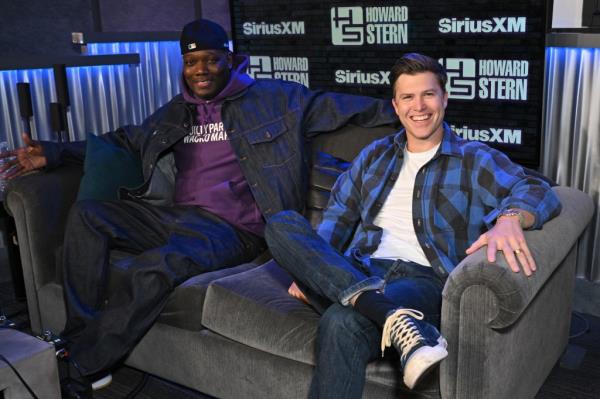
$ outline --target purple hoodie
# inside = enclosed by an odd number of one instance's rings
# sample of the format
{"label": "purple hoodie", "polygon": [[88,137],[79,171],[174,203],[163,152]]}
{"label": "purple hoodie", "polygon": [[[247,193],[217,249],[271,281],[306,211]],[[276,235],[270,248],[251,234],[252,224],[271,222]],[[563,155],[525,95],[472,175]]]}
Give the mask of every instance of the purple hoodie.
{"label": "purple hoodie", "polygon": [[193,96],[182,79],[182,93],[186,101],[195,105],[197,110],[197,123],[191,126],[189,134],[174,146],[175,161],[177,169],[175,185],[175,204],[196,205],[222,218],[237,227],[261,236],[264,230],[264,221],[229,142],[221,117],[221,108],[224,99],[238,93],[253,83],[253,79],[245,73],[249,58],[244,57],[232,72],[229,83],[217,96],[210,100],[203,100]]}

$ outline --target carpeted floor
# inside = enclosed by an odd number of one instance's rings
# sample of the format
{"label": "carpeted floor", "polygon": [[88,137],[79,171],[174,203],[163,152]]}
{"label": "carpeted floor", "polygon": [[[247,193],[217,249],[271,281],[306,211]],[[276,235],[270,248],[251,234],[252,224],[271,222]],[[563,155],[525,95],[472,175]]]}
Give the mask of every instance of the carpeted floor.
{"label": "carpeted floor", "polygon": [[[535,398],[538,399],[600,399],[600,318],[588,315],[573,315],[571,326],[571,336],[579,335],[570,339],[566,354],[560,363],[556,365]],[[581,362],[577,364],[581,356]]]}
{"label": "carpeted floor", "polygon": [[[588,315],[573,315],[571,328],[572,337],[569,342],[569,347],[561,363],[556,365],[537,395],[535,399],[600,399],[600,318]],[[210,399],[211,397],[203,394],[169,382],[128,367],[122,367],[113,374],[113,383],[106,388],[94,393],[94,398],[101,399],[128,399],[134,397],[138,399]],[[14,299],[12,284],[7,268],[7,262],[4,250],[0,247],[0,315],[4,314],[17,324],[18,329],[27,332],[29,328],[26,307],[26,303]]]}
{"label": "carpeted floor", "polygon": [[149,399],[211,399],[212,397],[202,394],[198,392],[149,375],[128,367],[122,367],[113,374],[113,382],[107,387],[94,393],[94,399],[120,399],[124,398]]}

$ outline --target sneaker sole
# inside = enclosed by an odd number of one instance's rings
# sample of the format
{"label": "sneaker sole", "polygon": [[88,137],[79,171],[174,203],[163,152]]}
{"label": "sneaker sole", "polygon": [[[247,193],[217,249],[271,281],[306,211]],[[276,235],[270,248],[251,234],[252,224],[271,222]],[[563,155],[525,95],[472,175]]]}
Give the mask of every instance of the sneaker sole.
{"label": "sneaker sole", "polygon": [[436,365],[448,355],[447,349],[447,342],[441,335],[438,339],[438,345],[434,347],[426,346],[420,348],[413,353],[410,360],[406,365],[404,372],[404,383],[408,388],[413,389],[421,379],[423,377]]}
{"label": "sneaker sole", "polygon": [[93,382],[91,385],[93,391],[96,391],[101,389],[104,388],[112,383],[112,373],[111,375],[110,373],[105,376]]}

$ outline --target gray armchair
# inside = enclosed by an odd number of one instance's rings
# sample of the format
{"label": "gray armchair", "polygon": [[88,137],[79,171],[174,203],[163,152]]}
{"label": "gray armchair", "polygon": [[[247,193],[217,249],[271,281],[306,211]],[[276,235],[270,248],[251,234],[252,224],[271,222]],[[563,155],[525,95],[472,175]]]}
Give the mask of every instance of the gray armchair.
{"label": "gray armchair", "polygon": [[[578,238],[590,220],[594,211],[593,203],[586,194],[568,187],[555,187],[563,205],[563,212],[540,230],[526,232],[526,237],[538,265],[538,271],[530,278],[511,272],[502,257],[494,264],[487,263],[484,249],[466,258],[450,275],[443,293],[442,316],[442,332],[449,344],[449,356],[416,392],[405,392],[394,359],[377,360],[368,366],[365,397],[372,398],[412,397],[532,399],[565,348],[568,336]],[[210,273],[191,279],[176,289],[159,319],[125,362],[129,365],[220,398],[301,398],[306,396],[314,362],[314,345],[318,316],[312,309],[287,295],[290,277],[272,262],[263,263],[266,258],[220,272]],[[66,165],[50,172],[33,173],[10,183],[5,204],[16,222],[32,330],[36,333],[46,328],[60,332],[65,318],[61,287],[55,266],[55,253],[62,241],[66,214],[75,197],[81,171],[79,167]],[[350,160],[362,146],[385,131],[369,136],[350,128],[337,133],[320,136],[312,151],[323,150]]]}

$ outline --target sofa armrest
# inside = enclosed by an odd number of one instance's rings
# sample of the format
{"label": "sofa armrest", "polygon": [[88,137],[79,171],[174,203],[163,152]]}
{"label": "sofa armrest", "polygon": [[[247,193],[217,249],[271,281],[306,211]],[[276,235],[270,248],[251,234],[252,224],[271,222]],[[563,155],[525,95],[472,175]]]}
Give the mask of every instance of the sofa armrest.
{"label": "sofa armrest", "polygon": [[487,262],[485,247],[464,259],[450,274],[443,291],[441,329],[448,343],[448,357],[442,362],[440,370],[440,386],[442,398],[484,398],[491,399],[533,397],[560,356],[567,342],[575,276],[577,241],[592,218],[594,208],[591,197],[575,189],[564,187],[554,187],[563,207],[561,214],[544,225],[542,229],[524,232],[538,270],[530,277],[511,271],[503,256],[499,255],[495,263]]}
{"label": "sofa armrest", "polygon": [[496,296],[498,311],[488,323],[490,327],[498,329],[508,327],[517,320],[524,310],[567,255],[592,218],[594,211],[593,201],[588,195],[578,190],[566,187],[553,187],[563,206],[560,215],[546,223],[541,230],[525,231],[525,237],[537,265],[537,271],[527,279],[522,272],[516,273],[511,271],[504,257],[499,255],[495,263],[487,262],[486,247],[464,259],[450,275],[443,291],[445,303],[459,306],[464,291],[473,285],[482,285],[491,290]]}
{"label": "sofa armrest", "polygon": [[79,184],[82,174],[82,167],[78,165],[64,165],[50,171],[35,172],[10,181],[8,185],[4,204],[9,214],[14,218],[17,234],[31,324],[34,330],[39,329],[40,320],[37,293],[40,287],[55,279],[55,256],[57,248],[62,245],[67,215],[76,197]]}

